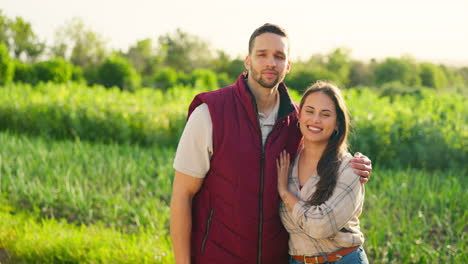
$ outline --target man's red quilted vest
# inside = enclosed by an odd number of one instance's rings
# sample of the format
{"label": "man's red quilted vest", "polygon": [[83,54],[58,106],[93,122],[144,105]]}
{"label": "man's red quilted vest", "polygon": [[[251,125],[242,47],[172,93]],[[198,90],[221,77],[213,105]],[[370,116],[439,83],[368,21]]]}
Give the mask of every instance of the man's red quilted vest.
{"label": "man's red quilted vest", "polygon": [[288,253],[288,235],[281,223],[279,215],[279,197],[277,191],[277,181],[276,160],[280,152],[285,149],[293,156],[295,156],[301,137],[297,124],[297,105],[290,98],[285,86],[282,82],[279,87],[280,97],[280,107],[276,124],[266,140],[264,149],[262,149],[262,139],[254,97],[246,85],[245,74],[238,78],[236,83],[218,90],[197,95],[189,107],[189,116],[199,104],[207,103],[213,124],[213,154],[209,170],[202,187],[193,200],[191,246],[192,263],[214,264],[221,263],[225,264],[250,263],[266,264],[287,263]]}

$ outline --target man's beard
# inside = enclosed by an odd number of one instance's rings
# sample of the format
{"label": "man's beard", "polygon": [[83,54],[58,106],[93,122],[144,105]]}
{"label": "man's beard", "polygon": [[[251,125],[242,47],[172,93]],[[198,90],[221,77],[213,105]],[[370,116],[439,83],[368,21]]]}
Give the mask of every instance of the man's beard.
{"label": "man's beard", "polygon": [[276,73],[276,77],[273,81],[269,83],[265,80],[263,78],[261,74],[253,69],[253,67],[251,67],[251,70],[253,79],[263,87],[266,88],[274,88],[280,81],[280,76],[278,72],[274,69],[268,69],[265,71],[273,71]]}

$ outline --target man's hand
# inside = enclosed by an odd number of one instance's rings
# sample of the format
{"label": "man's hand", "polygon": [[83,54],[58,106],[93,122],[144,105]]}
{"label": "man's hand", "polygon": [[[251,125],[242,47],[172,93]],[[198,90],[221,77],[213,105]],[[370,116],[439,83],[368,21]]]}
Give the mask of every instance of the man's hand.
{"label": "man's hand", "polygon": [[354,168],[354,172],[358,175],[361,176],[360,180],[363,184],[364,183],[368,182],[369,179],[372,171],[372,163],[370,159],[366,156],[359,152],[356,152],[353,159],[351,159],[350,167]]}

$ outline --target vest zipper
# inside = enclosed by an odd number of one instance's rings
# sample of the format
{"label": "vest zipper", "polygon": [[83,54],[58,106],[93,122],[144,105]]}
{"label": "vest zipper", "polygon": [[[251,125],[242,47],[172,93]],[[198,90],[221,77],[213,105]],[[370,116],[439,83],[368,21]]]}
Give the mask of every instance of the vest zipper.
{"label": "vest zipper", "polygon": [[[260,211],[259,236],[258,251],[257,264],[261,264],[262,256],[261,252],[262,246],[263,221],[263,202],[264,180],[264,170],[265,150],[263,145],[263,141],[261,141],[262,143],[261,164],[261,169],[260,186],[261,184],[260,191]],[[271,132],[273,132],[274,131],[278,124],[281,119],[277,119],[274,124],[272,129],[265,140],[265,147]]]}
{"label": "vest zipper", "polygon": [[[260,177],[260,187],[259,208],[259,225],[258,244],[258,248],[257,263],[259,264],[261,263],[262,255],[262,243],[263,223],[263,201],[264,181],[264,147],[262,142],[261,164]],[[262,137],[261,133],[259,137]]]}
{"label": "vest zipper", "polygon": [[[260,135],[260,140],[262,152],[261,151],[260,174],[260,186],[259,209],[259,222],[258,243],[257,260],[257,264],[261,264],[262,256],[262,244],[263,222],[263,203],[264,181],[264,162],[265,156],[264,151],[265,153],[264,147],[261,128],[260,123],[258,116],[258,109],[255,98],[249,88],[248,90],[252,97],[252,101],[255,111],[257,115],[257,121],[259,129]],[[265,147],[271,132],[273,132],[279,122],[278,121],[284,117],[278,117],[272,129],[265,140]],[[287,116],[290,114],[286,115]]]}
{"label": "vest zipper", "polygon": [[205,246],[208,236],[211,224],[212,218],[214,212],[214,208],[211,208],[209,216],[207,221],[206,230],[205,234],[202,241],[201,249],[201,253],[203,253],[205,248]]}

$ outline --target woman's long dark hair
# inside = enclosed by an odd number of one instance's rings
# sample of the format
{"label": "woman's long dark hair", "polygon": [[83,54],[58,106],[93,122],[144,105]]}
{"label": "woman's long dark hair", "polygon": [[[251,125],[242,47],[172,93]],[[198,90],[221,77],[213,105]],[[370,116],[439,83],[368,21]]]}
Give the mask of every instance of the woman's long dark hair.
{"label": "woman's long dark hair", "polygon": [[316,190],[308,202],[310,205],[318,205],[323,203],[331,197],[336,186],[339,168],[341,164],[342,158],[347,151],[348,146],[347,139],[349,128],[349,115],[342,95],[338,87],[331,83],[323,81],[317,81],[304,92],[300,104],[300,109],[301,111],[307,97],[311,94],[317,92],[322,92],[328,96],[334,102],[336,110],[338,132],[334,132],[329,139],[328,143],[317,165],[317,172],[320,178],[319,182],[317,184]]}

